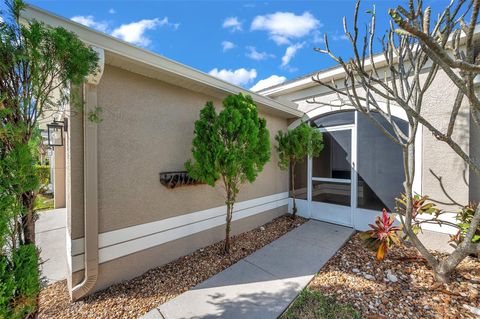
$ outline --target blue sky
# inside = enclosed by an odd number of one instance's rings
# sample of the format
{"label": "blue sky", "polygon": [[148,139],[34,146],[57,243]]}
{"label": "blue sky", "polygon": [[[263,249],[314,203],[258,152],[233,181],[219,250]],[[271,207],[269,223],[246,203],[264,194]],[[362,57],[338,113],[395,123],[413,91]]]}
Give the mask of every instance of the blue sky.
{"label": "blue sky", "polygon": [[[351,48],[343,33],[342,19],[344,15],[351,21],[354,8],[354,1],[345,0],[329,1],[144,1],[114,1],[32,0],[31,3],[54,13],[74,20],[185,64],[247,88],[267,86],[331,66],[335,64],[330,58],[313,51],[314,47],[323,47],[323,33],[328,35],[331,49],[346,59],[350,56]],[[358,25],[364,25],[370,16],[365,12],[375,4],[378,18],[377,27],[379,34],[387,28],[388,20],[387,9],[395,5],[407,3],[404,1],[380,1],[363,1]],[[448,1],[438,0],[425,1],[436,11],[445,6]]]}

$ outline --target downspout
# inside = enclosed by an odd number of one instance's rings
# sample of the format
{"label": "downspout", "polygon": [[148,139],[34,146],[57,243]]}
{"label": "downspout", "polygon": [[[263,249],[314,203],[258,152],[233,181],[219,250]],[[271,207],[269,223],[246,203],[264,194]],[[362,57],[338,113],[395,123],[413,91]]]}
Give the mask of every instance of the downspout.
{"label": "downspout", "polygon": [[97,124],[89,120],[88,116],[89,112],[94,111],[97,106],[97,86],[103,74],[105,57],[103,49],[92,47],[93,50],[97,52],[99,60],[99,64],[97,72],[89,76],[86,82],[83,86],[83,92],[84,110],[83,114],[84,156],[84,279],[72,289],[71,296],[74,301],[81,299],[94,289],[98,276],[99,259],[98,232],[98,162],[97,153],[98,149],[97,128]]}

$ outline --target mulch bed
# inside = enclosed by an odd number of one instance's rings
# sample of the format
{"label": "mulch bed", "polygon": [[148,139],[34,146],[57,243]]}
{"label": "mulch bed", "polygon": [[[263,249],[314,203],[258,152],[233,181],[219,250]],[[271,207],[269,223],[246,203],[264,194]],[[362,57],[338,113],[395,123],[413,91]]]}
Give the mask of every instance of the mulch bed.
{"label": "mulch bed", "polygon": [[452,318],[480,318],[476,313],[480,308],[480,261],[476,258],[469,257],[461,263],[448,285],[436,287],[432,271],[428,267],[426,263],[412,247],[396,247],[391,250],[383,262],[376,261],[374,253],[366,249],[356,234],[326,265],[312,281],[309,286],[310,290],[319,291],[325,295],[334,296],[338,302],[351,305],[366,318]]}
{"label": "mulch bed", "polygon": [[223,242],[219,242],[160,267],[153,269],[134,279],[117,284],[75,303],[70,303],[65,281],[58,282],[43,289],[40,294],[40,318],[136,318],[165,302],[177,296],[228,267],[304,223],[305,219],[298,217],[293,221],[289,216],[282,216],[260,227],[233,237],[231,252],[228,256],[221,254]]}

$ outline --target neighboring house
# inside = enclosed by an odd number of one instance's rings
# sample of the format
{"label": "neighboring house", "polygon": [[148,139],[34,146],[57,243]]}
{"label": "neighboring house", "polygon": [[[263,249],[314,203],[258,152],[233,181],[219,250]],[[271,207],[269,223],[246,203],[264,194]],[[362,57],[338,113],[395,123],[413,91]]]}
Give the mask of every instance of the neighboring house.
{"label": "neighboring house", "polygon": [[[267,120],[272,146],[272,158],[254,184],[243,186],[235,206],[233,233],[244,232],[287,212],[289,201],[288,174],[277,167],[277,156],[273,148],[275,134],[307,119],[324,131],[325,148],[319,159],[311,159],[298,167],[299,215],[362,229],[366,228],[383,207],[394,209],[394,199],[401,193],[403,176],[400,150],[363,116],[354,112],[310,105],[305,101],[314,96],[335,105],[335,95],[314,83],[309,76],[253,93],[178,63],[34,7],[28,7],[23,18],[39,20],[54,26],[61,26],[76,33],[80,38],[99,52],[101,71],[76,90],[80,93],[87,111],[99,106],[103,109],[101,124],[93,123],[80,114],[70,116],[65,146],[66,165],[67,247],[66,256],[69,268],[68,283],[73,300],[117,282],[135,277],[150,269],[164,264],[224,238],[225,210],[222,189],[199,185],[168,189],[160,183],[159,173],[183,170],[183,163],[190,158],[194,123],[198,118],[200,109],[210,100],[220,109],[223,97],[241,92],[250,94],[258,106],[260,115]],[[445,196],[428,169],[441,175],[457,201],[464,203],[479,197],[479,181],[469,174],[459,157],[424,130],[417,142],[418,162],[415,191],[445,202]],[[449,105],[455,96],[453,87],[441,73],[428,96],[426,111],[440,122],[446,116],[441,105]],[[455,132],[468,152],[478,152],[479,133],[473,134],[468,113],[464,108],[462,123]],[[337,68],[322,72],[323,79],[341,79],[343,73]],[[404,120],[399,113],[398,123],[402,126]]]}

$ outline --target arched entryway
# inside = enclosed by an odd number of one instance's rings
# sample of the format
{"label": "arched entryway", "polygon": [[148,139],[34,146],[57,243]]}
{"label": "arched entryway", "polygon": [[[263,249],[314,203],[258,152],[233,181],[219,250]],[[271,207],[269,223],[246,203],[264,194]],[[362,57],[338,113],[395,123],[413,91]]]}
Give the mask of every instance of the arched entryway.
{"label": "arched entryway", "polygon": [[[297,177],[295,182],[299,190],[299,210],[300,214],[307,217],[361,229],[365,229],[375,216],[384,208],[393,211],[395,207],[395,198],[399,197],[403,190],[402,185],[404,178],[402,152],[401,147],[390,139],[366,115],[350,109],[345,111],[324,113],[316,115],[309,119],[310,124],[322,132],[324,139],[324,148],[319,157],[307,159],[303,164],[297,166]],[[378,123],[386,129],[392,131],[390,125],[380,114],[372,113]],[[403,119],[396,117],[394,119],[398,126],[407,134],[409,124]]]}

